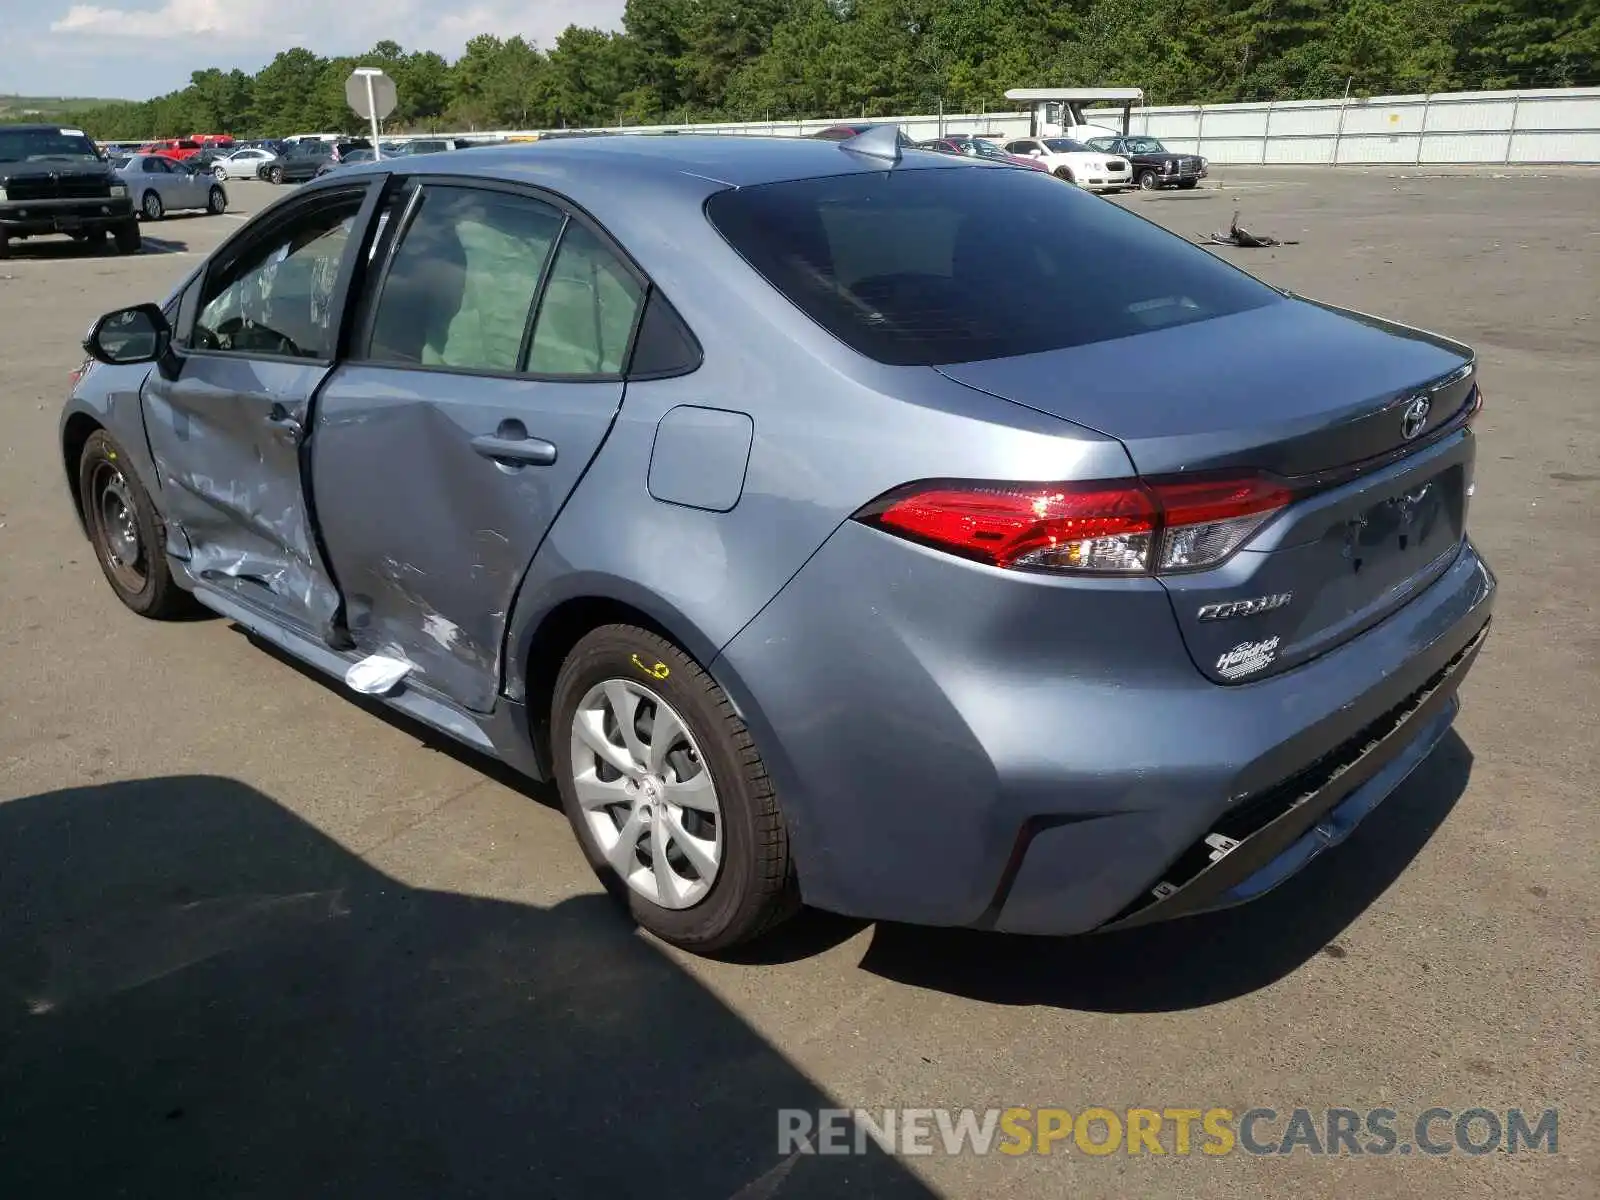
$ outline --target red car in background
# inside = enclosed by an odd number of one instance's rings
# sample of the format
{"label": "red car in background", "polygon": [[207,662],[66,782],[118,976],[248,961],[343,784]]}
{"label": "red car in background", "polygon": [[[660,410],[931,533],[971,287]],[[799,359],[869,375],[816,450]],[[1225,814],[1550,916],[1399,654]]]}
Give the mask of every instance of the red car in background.
{"label": "red car in background", "polygon": [[916,147],[941,153],[970,157],[979,157],[1020,167],[1049,172],[1049,168],[1032,158],[1011,154],[994,144],[983,139],[962,135],[949,135],[942,138],[930,139],[916,143]]}
{"label": "red car in background", "polygon": [[181,161],[193,157],[201,151],[202,145],[194,139],[166,139],[153,141],[140,147],[137,153],[144,155],[158,155],[171,159]]}

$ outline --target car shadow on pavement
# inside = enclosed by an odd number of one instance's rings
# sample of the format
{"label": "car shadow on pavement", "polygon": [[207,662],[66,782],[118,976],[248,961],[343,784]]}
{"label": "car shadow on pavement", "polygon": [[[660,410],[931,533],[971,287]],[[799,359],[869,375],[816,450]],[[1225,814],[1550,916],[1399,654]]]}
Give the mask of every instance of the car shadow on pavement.
{"label": "car shadow on pavement", "polygon": [[1291,973],[1320,951],[1338,959],[1346,953],[1334,940],[1400,876],[1447,817],[1467,787],[1472,765],[1472,753],[1453,730],[1404,784],[1357,827],[1344,844],[1321,856],[1301,873],[1250,904],[1223,911],[1121,932],[1062,939],[1012,936],[878,924],[860,967],[871,973],[906,984],[995,1003],[1046,1006],[1111,1013],[1166,1012],[1208,1006],[1266,987]]}
{"label": "car shadow on pavement", "polygon": [[519,1197],[931,1197],[929,1189],[889,1156],[779,1156],[777,1109],[831,1107],[829,1098],[741,1019],[632,929],[604,897],[579,897],[550,909],[415,888],[379,872],[263,794],[225,777],[186,776],[68,789],[0,804],[0,1196]]}

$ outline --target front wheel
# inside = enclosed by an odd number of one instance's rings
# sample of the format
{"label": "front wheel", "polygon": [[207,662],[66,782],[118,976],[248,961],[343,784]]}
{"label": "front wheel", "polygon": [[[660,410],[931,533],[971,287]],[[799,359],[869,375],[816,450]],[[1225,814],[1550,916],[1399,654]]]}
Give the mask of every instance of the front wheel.
{"label": "front wheel", "polygon": [[656,633],[616,624],[591,631],[573,648],[558,674],[551,705],[552,757],[564,807],[586,857],[611,893],[627,903],[637,923],[669,943],[697,953],[717,953],[754,939],[793,913],[799,905],[786,829],[772,784],[755,743],[720,687],[683,651]]}
{"label": "front wheel", "polygon": [[88,438],[78,466],[79,495],[89,536],[106,581],[123,604],[135,613],[153,619],[172,619],[190,614],[194,609],[192,597],[175,583],[166,561],[161,521],[147,493],[126,463],[126,455],[109,434],[99,429]]}
{"label": "front wheel", "polygon": [[1158,185],[1157,175],[1154,171],[1146,169],[1139,172],[1137,176],[1137,184],[1140,189],[1146,191],[1155,190]]}
{"label": "front wheel", "polygon": [[139,253],[142,248],[142,235],[136,220],[130,219],[117,227],[114,233],[115,246],[119,254],[130,255]]}
{"label": "front wheel", "polygon": [[213,168],[213,173],[216,179],[220,182],[227,182],[228,175],[225,167],[219,165]]}
{"label": "front wheel", "polygon": [[1071,171],[1067,167],[1062,167],[1057,169],[1054,173],[1056,177],[1069,184],[1075,184],[1075,179]]}
{"label": "front wheel", "polygon": [[1180,182],[1179,186],[1181,190],[1191,190],[1197,187],[1199,180],[1185,180]]}
{"label": "front wheel", "polygon": [[221,186],[213,186],[208,193],[207,211],[212,215],[220,215],[226,212],[227,205],[226,193]]}

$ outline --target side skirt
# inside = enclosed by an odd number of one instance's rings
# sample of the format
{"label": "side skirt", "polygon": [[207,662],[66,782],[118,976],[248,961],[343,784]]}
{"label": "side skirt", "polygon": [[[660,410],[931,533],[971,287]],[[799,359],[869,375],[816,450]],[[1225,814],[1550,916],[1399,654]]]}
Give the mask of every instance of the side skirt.
{"label": "side skirt", "polygon": [[[532,748],[525,706],[499,696],[492,714],[471,714],[425,687],[407,679],[392,692],[375,699],[474,750],[502,762],[537,782],[546,779]],[[344,691],[344,674],[363,654],[337,651],[309,632],[290,627],[238,599],[189,576],[180,563],[174,562],[201,604],[331,679]]]}

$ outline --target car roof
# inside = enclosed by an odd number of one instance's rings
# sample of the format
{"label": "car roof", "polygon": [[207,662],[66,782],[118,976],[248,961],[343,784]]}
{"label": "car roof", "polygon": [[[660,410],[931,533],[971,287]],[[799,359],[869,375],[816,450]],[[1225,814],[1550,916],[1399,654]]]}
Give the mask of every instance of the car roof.
{"label": "car roof", "polygon": [[[726,187],[743,187],[815,177],[884,171],[889,166],[884,160],[844,149],[841,142],[799,137],[728,135],[684,135],[668,138],[624,134],[612,137],[561,139],[556,141],[487,146],[468,158],[425,156],[392,160],[396,173],[464,175],[545,184],[559,189],[588,177],[627,178],[638,186],[671,185],[687,176]],[[951,169],[947,156],[904,156],[893,170]]]}

